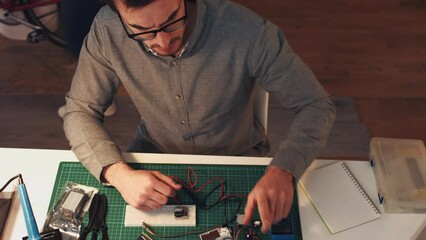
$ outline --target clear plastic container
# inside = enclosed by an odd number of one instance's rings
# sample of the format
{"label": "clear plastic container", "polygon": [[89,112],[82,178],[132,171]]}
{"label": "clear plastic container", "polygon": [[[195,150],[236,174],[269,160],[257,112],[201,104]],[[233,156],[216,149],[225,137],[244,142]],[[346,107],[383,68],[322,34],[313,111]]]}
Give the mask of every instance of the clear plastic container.
{"label": "clear plastic container", "polygon": [[372,138],[370,142],[370,162],[373,169],[376,180],[378,191],[378,196],[380,201],[383,205],[385,212],[390,213],[426,213],[426,152],[424,144],[422,140],[408,139],[380,138]]}

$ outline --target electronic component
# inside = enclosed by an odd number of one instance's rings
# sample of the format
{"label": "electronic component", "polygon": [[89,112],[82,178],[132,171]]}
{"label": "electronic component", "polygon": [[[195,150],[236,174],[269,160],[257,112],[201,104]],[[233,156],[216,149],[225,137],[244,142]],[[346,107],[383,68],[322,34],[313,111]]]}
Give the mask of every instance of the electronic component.
{"label": "electronic component", "polygon": [[186,207],[182,206],[176,206],[174,209],[174,214],[175,218],[179,219],[184,218],[188,218],[188,214],[187,210],[188,211]]}
{"label": "electronic component", "polygon": [[84,207],[88,201],[91,193],[89,194],[85,192],[85,190],[78,188],[73,188],[68,190],[62,197],[59,201],[59,203],[56,208],[55,211],[61,215],[61,218],[66,219],[75,219],[79,218],[81,214]]}
{"label": "electronic component", "polygon": [[90,207],[92,198],[98,190],[95,188],[71,182],[66,182],[66,187],[53,207],[48,214],[43,229],[45,231],[56,229],[60,230],[62,238],[71,239],[76,239],[79,235],[81,228],[82,221],[87,209]]}
{"label": "electronic component", "polygon": [[241,225],[245,224],[243,223],[244,217],[246,215],[242,214],[237,214],[236,217],[237,217],[236,220],[237,224]]}
{"label": "electronic component", "polygon": [[257,220],[258,221],[254,221],[253,224],[253,225],[255,228],[260,226],[261,225],[261,221]]}
{"label": "electronic component", "polygon": [[287,217],[279,222],[280,223],[273,224],[271,228],[271,239],[274,240],[295,240],[295,236],[291,219],[291,217]]}
{"label": "electronic component", "polygon": [[80,192],[74,191],[70,191],[62,205],[62,209],[65,215],[72,217],[75,217],[75,215],[80,213],[80,211],[83,207],[87,199],[86,195],[84,191]]}
{"label": "electronic component", "polygon": [[69,222],[75,219],[80,219],[83,213],[82,211],[84,207],[90,198],[92,192],[86,193],[83,189],[75,187],[76,188],[71,188],[66,191],[58,201],[53,212],[54,212],[55,217],[52,217],[52,228],[60,228],[65,222]]}
{"label": "electronic component", "polygon": [[220,237],[220,235],[217,229],[215,229],[210,231],[209,231],[205,233],[199,235],[201,240],[215,240]]}
{"label": "electronic component", "polygon": [[201,234],[199,235],[201,240],[231,240],[232,238],[232,236],[229,229],[227,227],[223,227],[221,228],[217,228]]}
{"label": "electronic component", "polygon": [[148,211],[143,211],[135,208],[127,204],[125,213],[124,226],[129,227],[138,227],[142,226],[142,221],[150,226],[196,226],[196,205],[163,205],[160,209],[156,209]]}

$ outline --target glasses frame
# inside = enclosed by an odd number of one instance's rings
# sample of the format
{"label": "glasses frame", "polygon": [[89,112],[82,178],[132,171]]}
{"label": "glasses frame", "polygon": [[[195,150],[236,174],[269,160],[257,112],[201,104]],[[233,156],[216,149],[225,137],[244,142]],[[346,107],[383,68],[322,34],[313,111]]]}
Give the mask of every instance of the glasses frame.
{"label": "glasses frame", "polygon": [[[132,31],[126,27],[126,24],[122,19],[121,15],[117,12],[118,16],[123,27],[128,37],[136,41],[145,41],[150,40],[155,38],[159,32],[171,33],[172,32],[176,31],[186,25],[187,21],[187,14],[185,0],[183,0],[184,4],[184,11],[185,11],[184,15],[180,18],[173,21],[158,29],[144,32],[136,33],[129,33],[128,30]],[[171,30],[166,29],[176,23],[183,20],[182,24]],[[154,36],[145,38],[139,35],[143,35],[144,34],[154,34],[152,35]]]}

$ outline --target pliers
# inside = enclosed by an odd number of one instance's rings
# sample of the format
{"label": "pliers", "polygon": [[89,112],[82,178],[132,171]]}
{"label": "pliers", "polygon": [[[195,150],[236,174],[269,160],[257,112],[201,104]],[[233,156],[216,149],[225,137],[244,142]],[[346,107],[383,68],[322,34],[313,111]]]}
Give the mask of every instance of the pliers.
{"label": "pliers", "polygon": [[89,209],[89,221],[88,225],[83,228],[81,234],[79,238],[81,240],[86,240],[87,236],[91,231],[92,235],[92,240],[97,240],[98,234],[100,230],[102,234],[102,240],[109,240],[107,229],[108,229],[105,221],[106,217],[107,209],[107,197],[103,194],[95,194],[92,200],[91,205]]}

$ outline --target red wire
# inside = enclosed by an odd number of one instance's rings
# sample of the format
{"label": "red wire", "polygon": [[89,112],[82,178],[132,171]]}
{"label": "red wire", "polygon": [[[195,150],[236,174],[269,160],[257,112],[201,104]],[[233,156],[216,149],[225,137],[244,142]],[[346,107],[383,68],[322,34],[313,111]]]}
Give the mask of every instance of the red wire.
{"label": "red wire", "polygon": [[[238,197],[247,198],[247,194],[238,194],[226,195],[225,197],[225,182],[223,178],[219,176],[217,176],[211,179],[205,183],[200,187],[198,189],[194,189],[198,181],[198,179],[197,175],[192,167],[188,167],[187,177],[188,179],[189,185],[181,179],[175,176],[169,176],[178,182],[184,187],[197,193],[204,189],[205,188],[210,184],[217,180],[220,180],[221,184],[221,189],[219,197],[219,200],[222,201],[229,198],[234,197]],[[175,200],[177,202],[179,201],[176,195]],[[194,181],[192,181],[192,176],[194,179]]]}

